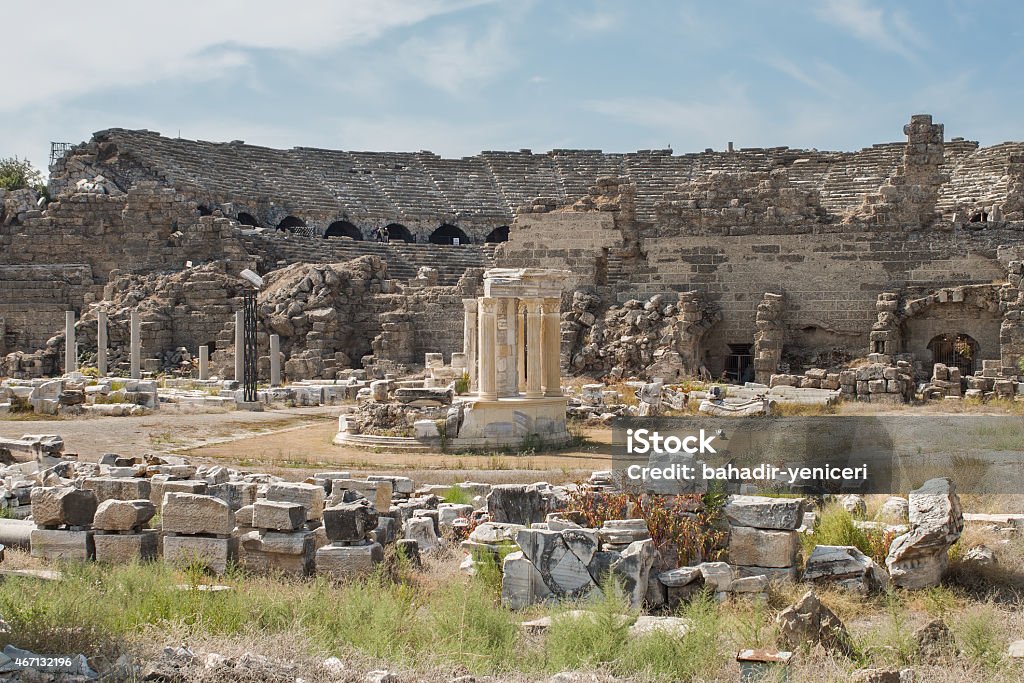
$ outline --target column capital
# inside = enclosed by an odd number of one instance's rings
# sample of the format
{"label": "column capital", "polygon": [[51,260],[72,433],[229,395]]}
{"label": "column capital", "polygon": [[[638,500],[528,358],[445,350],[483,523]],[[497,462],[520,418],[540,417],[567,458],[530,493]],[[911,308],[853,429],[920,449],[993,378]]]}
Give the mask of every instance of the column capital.
{"label": "column capital", "polygon": [[560,298],[547,297],[547,298],[542,299],[542,309],[544,314],[560,313],[561,303]]}
{"label": "column capital", "polygon": [[477,301],[481,312],[488,314],[496,314],[499,301],[499,298],[489,297],[482,297]]}

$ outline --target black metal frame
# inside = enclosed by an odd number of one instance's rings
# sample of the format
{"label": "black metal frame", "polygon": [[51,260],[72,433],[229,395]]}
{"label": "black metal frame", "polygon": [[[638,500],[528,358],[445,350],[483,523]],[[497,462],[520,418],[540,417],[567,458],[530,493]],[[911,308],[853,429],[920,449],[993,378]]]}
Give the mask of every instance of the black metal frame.
{"label": "black metal frame", "polygon": [[257,343],[257,326],[256,309],[257,299],[255,290],[245,289],[243,297],[243,318],[244,322],[243,331],[244,348],[243,357],[243,387],[244,401],[250,403],[257,402],[257,360],[258,356]]}

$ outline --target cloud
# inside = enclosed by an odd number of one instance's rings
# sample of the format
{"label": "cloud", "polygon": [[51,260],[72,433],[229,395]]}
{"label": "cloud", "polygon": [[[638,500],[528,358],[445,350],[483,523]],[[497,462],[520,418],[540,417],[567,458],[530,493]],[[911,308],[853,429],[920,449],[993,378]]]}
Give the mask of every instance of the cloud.
{"label": "cloud", "polygon": [[32,67],[11,69],[5,74],[5,89],[18,95],[0,100],[0,111],[14,111],[33,104],[64,99],[108,88],[151,84],[170,78],[205,80],[221,78],[249,61],[252,50],[274,50],[310,54],[340,46],[366,43],[395,28],[413,25],[488,0],[310,0],[296,5],[275,0],[180,0],[172,5],[124,0],[107,0],[100,9],[87,3],[59,3],[52,10],[60,15],[49,19],[30,3],[13,3],[4,9],[5,25],[20,28],[5,34],[6,53],[26,56]]}
{"label": "cloud", "polygon": [[467,88],[481,84],[507,69],[513,63],[513,57],[509,50],[509,38],[505,22],[495,22],[482,31],[476,26],[446,26],[431,34],[414,36],[402,44],[397,51],[399,67],[411,74],[419,81],[453,95],[463,94]]}
{"label": "cloud", "polygon": [[724,81],[718,88],[717,94],[709,92],[702,101],[676,101],[659,97],[616,98],[590,101],[584,104],[586,109],[630,123],[653,129],[678,149],[702,149],[709,146],[722,148],[728,140],[736,140],[741,137],[754,145],[762,131],[762,117],[757,107],[748,99],[743,85]]}
{"label": "cloud", "polygon": [[868,43],[881,50],[897,54],[911,61],[920,61],[917,51],[927,47],[927,42],[903,12],[897,10],[891,11],[872,5],[869,0],[827,0],[816,8],[816,14],[821,20],[843,29],[862,42]]}
{"label": "cloud", "polygon": [[807,60],[803,66],[781,55],[773,55],[761,58],[762,62],[802,84],[832,99],[839,99],[856,87],[846,74],[830,63],[820,60]]}

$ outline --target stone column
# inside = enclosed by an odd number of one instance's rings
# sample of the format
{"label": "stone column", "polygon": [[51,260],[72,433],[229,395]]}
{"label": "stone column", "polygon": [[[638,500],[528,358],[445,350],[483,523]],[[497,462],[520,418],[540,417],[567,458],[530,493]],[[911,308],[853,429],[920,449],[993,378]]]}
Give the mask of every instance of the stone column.
{"label": "stone column", "polygon": [[526,307],[527,363],[526,398],[540,398],[543,394],[542,388],[543,358],[542,319],[542,299],[525,299]]}
{"label": "stone column", "polygon": [[240,309],[235,314],[234,356],[234,379],[238,382],[242,382],[244,378],[244,311]]}
{"label": "stone column", "polygon": [[516,323],[517,340],[516,344],[517,350],[516,354],[517,362],[518,389],[520,392],[525,391],[526,383],[526,338],[525,340],[526,328],[524,318],[526,311],[526,306],[523,301],[517,300],[516,304],[517,308]]}
{"label": "stone column", "polygon": [[478,397],[482,400],[497,400],[497,383],[495,358],[497,342],[497,299],[481,297],[478,304],[479,313],[477,353],[479,361],[479,386]]}
{"label": "stone column", "polygon": [[560,300],[555,298],[544,298],[542,306],[542,331],[543,357],[542,382],[544,396],[562,396],[560,383],[561,379],[560,368],[561,346],[560,337]]}
{"label": "stone column", "polygon": [[66,311],[65,330],[65,374],[69,374],[77,371],[77,359],[75,333],[75,311]]}
{"label": "stone column", "polygon": [[463,299],[464,309],[464,349],[467,371],[470,377],[469,391],[474,392],[478,391],[478,373],[477,356],[478,330],[478,308],[476,299]]}
{"label": "stone column", "polygon": [[206,344],[199,347],[199,373],[198,380],[207,380],[209,373],[209,348]]}
{"label": "stone column", "polygon": [[97,366],[99,377],[106,377],[108,372],[107,363],[108,329],[108,315],[106,311],[102,310],[97,310]]}
{"label": "stone column", "polygon": [[281,384],[281,363],[280,338],[278,334],[270,334],[270,385],[273,387],[279,387]]}
{"label": "stone column", "polygon": [[518,382],[516,319],[516,299],[509,297],[503,299],[500,305],[500,315],[504,320],[505,329],[503,334],[499,323],[499,334],[502,338],[499,344],[499,349],[504,356],[498,360],[499,386],[499,397],[517,397],[519,392]]}
{"label": "stone column", "polygon": [[141,379],[141,325],[137,310],[132,310],[130,314],[130,375],[132,379]]}

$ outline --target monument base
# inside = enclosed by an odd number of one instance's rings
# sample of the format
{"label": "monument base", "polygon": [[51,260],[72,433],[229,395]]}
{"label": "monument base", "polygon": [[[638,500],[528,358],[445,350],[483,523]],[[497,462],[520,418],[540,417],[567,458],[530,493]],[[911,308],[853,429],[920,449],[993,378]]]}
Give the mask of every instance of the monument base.
{"label": "monument base", "polygon": [[481,448],[518,448],[533,447],[538,449],[563,446],[572,441],[566,427],[567,400],[565,396],[526,398],[521,396],[488,400],[474,398],[463,400],[463,419],[457,437],[447,439],[446,450],[461,450]]}

